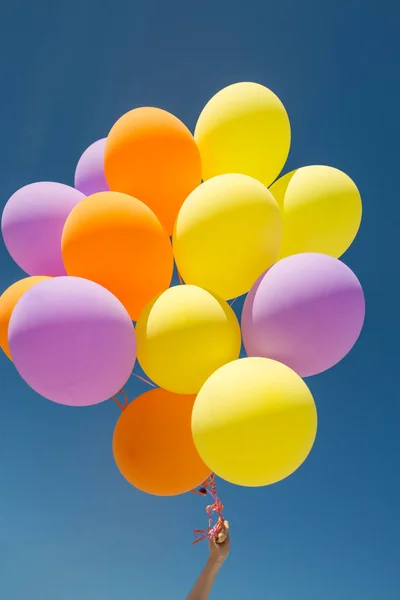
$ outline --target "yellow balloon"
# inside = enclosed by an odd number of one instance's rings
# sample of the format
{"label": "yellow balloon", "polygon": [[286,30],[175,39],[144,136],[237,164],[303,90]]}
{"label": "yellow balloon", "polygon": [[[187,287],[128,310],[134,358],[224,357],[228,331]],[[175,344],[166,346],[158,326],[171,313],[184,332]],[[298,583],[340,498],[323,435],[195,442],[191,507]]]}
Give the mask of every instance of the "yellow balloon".
{"label": "yellow balloon", "polygon": [[186,283],[197,285],[211,291],[226,300],[247,293],[258,277],[277,260],[280,248],[282,236],[282,219],[278,205],[269,190],[257,180],[241,174],[229,174],[216,177],[202,184],[191,193],[182,206],[176,221],[173,239],[174,252],[178,270]]}
{"label": "yellow balloon", "polygon": [[274,360],[263,358],[243,358],[227,364],[214,373],[203,386],[196,399],[192,415],[192,431],[195,444],[202,459],[209,468],[222,478],[234,484],[245,486],[262,486],[275,483],[292,474],[305,460],[312,448],[317,430],[317,412],[312,395],[304,381],[290,368]]}
{"label": "yellow balloon", "polygon": [[327,166],[307,166],[291,172],[281,178],[271,186],[270,190],[280,206],[283,220],[283,240],[280,254],[280,258],[294,254],[308,252],[315,252],[329,255],[338,258],[347,250],[355,238],[361,223],[362,211],[362,204],[360,194],[355,184],[350,177],[338,169]]}
{"label": "yellow balloon", "polygon": [[161,387],[169,391],[182,394],[196,394],[208,377],[217,369],[226,363],[235,359],[239,356],[241,344],[240,326],[234,313],[228,304],[201,288],[190,285],[183,285],[170,288],[157,297],[145,308],[136,325],[137,347],[137,354],[141,367],[150,378]]}
{"label": "yellow balloon", "polygon": [[207,104],[200,115],[195,130],[195,138],[201,155],[204,180],[225,173],[241,173],[256,178],[267,186],[271,184],[280,173],[286,161],[290,148],[291,134],[289,118],[281,101],[271,90],[257,83],[243,82],[231,85],[218,92]]}

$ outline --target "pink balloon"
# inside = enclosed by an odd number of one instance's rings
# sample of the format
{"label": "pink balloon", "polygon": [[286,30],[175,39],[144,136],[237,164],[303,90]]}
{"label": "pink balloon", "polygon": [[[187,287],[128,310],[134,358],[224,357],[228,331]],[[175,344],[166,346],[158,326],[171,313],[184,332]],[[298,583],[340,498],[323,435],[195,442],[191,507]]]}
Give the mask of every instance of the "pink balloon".
{"label": "pink balloon", "polygon": [[303,377],[314,375],[323,372],[338,363],[351,349],[359,337],[365,317],[365,300],[361,285],[355,274],[342,262],[325,254],[305,253],[287,257],[275,264],[256,282],[246,298],[242,315],[242,331],[244,344],[248,355],[274,359],[287,365]]}
{"label": "pink balloon", "polygon": [[36,182],[21,188],[11,196],[4,209],[1,223],[4,242],[10,254],[17,264],[27,273],[32,276],[37,275],[55,276],[66,275],[61,253],[61,238],[65,222],[71,211],[85,196],[79,191],[69,186],[53,182]]}
{"label": "pink balloon", "polygon": [[90,145],[81,156],[77,165],[75,173],[75,188],[79,190],[88,196],[100,192],[109,191],[109,187],[104,172],[104,154],[106,138],[97,141]]}
{"label": "pink balloon", "polygon": [[20,375],[37,393],[54,402],[72,406],[84,406],[96,404],[106,400],[117,393],[125,384],[132,372],[136,357],[136,340],[133,324],[124,306],[111,292],[94,282],[75,277],[56,277],[39,283],[24,294],[17,304],[11,316],[8,333],[10,349],[14,364]]}

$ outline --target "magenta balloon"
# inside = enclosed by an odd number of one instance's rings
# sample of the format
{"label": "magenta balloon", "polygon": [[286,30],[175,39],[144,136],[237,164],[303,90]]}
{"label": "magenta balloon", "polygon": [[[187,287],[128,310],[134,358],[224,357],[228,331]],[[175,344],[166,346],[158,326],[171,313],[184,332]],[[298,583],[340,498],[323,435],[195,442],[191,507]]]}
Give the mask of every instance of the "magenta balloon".
{"label": "magenta balloon", "polygon": [[4,209],[2,217],[2,233],[5,244],[10,254],[17,264],[31,276],[38,275],[58,276],[66,274],[61,255],[61,238],[65,222],[71,211],[85,196],[77,190],[64,184],[52,182],[37,182],[21,188],[10,197]]}
{"label": "magenta balloon", "polygon": [[9,345],[15,366],[23,379],[38,393],[48,399],[61,404],[75,406],[93,405],[106,400],[117,393],[130,377],[136,359],[136,339],[132,322],[125,308],[113,294],[96,283],[76,277],[60,277],[40,282],[23,295],[13,311],[9,326]]}
{"label": "magenta balloon", "polygon": [[100,192],[109,191],[109,187],[107,183],[104,171],[104,154],[106,138],[97,141],[88,147],[82,155],[77,165],[75,173],[75,188],[87,195],[91,195]]}
{"label": "magenta balloon", "polygon": [[353,272],[341,261],[326,255],[311,253],[305,253],[287,257],[275,264],[257,281],[247,296],[242,313],[242,330],[244,344],[248,355],[271,358],[288,365],[302,377],[318,374],[337,364],[351,349],[359,337],[365,317],[365,301],[361,284]]}

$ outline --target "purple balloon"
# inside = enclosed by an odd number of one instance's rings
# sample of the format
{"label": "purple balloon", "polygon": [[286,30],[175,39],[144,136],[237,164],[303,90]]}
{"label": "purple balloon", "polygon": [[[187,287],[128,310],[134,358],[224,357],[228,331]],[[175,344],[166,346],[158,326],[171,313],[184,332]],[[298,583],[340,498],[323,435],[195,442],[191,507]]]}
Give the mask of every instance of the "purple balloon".
{"label": "purple balloon", "polygon": [[104,172],[104,154],[106,137],[95,142],[85,150],[78,162],[75,173],[75,188],[87,195],[91,195],[100,192],[109,191],[109,187]]}
{"label": "purple balloon", "polygon": [[15,366],[23,379],[39,394],[57,403],[73,406],[85,406],[100,403],[115,395],[125,384],[132,372],[136,357],[136,339],[132,322],[125,308],[113,294],[98,284],[91,281],[75,277],[62,277],[42,281],[26,292],[18,302],[11,316],[9,327],[9,345]]}
{"label": "purple balloon", "polygon": [[362,329],[365,315],[365,301],[361,284],[353,272],[342,262],[329,256],[315,253],[305,253],[287,257],[277,263],[258,279],[246,298],[242,315],[242,330],[244,344],[248,355],[271,358],[287,365],[303,377],[314,375],[323,372],[338,363],[351,349],[357,340]]}
{"label": "purple balloon", "polygon": [[65,222],[71,211],[85,196],[77,190],[69,186],[53,182],[37,182],[21,188],[10,197],[4,209],[2,217],[2,232],[5,244],[10,254],[17,264],[31,276],[38,275],[56,276],[66,275],[61,252],[61,238]]}

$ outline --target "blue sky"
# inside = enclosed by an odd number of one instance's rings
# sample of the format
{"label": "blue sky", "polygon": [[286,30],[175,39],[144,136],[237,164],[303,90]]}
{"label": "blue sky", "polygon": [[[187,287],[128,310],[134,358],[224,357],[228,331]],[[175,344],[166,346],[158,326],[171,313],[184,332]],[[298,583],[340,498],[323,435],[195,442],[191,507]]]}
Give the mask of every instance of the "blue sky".
{"label": "blue sky", "polygon": [[[232,526],[232,554],[218,580],[213,598],[265,600],[395,600],[399,597],[398,548],[399,531],[399,401],[398,382],[399,293],[398,233],[400,210],[397,187],[400,92],[398,34],[399,9],[394,1],[360,0],[205,1],[200,4],[186,1],[86,0],[63,2],[8,2],[2,10],[0,45],[1,92],[0,195],[2,206],[16,189],[35,180],[52,180],[72,184],[76,160],[88,144],[104,135],[122,112],[139,105],[154,105],[172,111],[192,128],[203,105],[217,90],[235,81],[253,80],[271,87],[285,103],[292,121],[293,144],[286,170],[309,164],[328,164],[344,170],[357,182],[364,202],[364,219],[358,238],[344,258],[362,280],[367,300],[367,324],[356,348],[338,367],[309,381],[319,409],[319,434],[311,457],[294,476],[273,487],[256,490],[219,485]],[[78,600],[183,599],[205,561],[206,545],[191,546],[193,527],[204,526],[203,500],[192,495],[160,500],[137,492],[122,479],[112,461],[111,436],[119,412],[113,402],[78,410],[56,405],[31,393],[5,357],[0,357],[0,596],[6,600]],[[0,249],[1,290],[22,276],[2,245]],[[145,385],[133,379],[127,388],[132,398],[145,390]]]}

